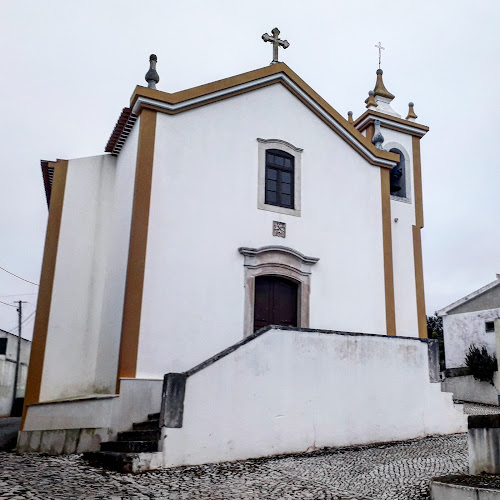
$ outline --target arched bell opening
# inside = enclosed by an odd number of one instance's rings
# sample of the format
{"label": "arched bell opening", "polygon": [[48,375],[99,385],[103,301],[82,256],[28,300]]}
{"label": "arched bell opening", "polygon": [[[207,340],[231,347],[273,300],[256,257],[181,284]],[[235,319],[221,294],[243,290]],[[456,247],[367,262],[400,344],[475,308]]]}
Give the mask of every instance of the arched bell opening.
{"label": "arched bell opening", "polygon": [[406,198],[406,179],[405,158],[404,154],[397,148],[393,148],[389,151],[400,155],[400,160],[396,166],[391,169],[390,174],[390,194],[397,197]]}

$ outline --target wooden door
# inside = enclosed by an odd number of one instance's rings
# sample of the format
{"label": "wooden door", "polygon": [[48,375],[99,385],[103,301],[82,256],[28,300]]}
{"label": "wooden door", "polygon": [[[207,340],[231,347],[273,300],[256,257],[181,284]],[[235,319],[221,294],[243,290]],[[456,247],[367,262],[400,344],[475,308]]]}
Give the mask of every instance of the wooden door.
{"label": "wooden door", "polygon": [[255,281],[254,323],[254,331],[269,325],[298,326],[298,312],[297,303],[298,287],[297,283],[284,278],[273,276],[258,276]]}

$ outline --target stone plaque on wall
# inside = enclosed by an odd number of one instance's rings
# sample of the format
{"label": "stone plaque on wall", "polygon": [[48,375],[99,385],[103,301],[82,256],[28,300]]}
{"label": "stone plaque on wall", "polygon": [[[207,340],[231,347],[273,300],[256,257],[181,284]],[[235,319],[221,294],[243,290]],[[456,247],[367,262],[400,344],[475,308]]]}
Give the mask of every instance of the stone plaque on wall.
{"label": "stone plaque on wall", "polygon": [[273,236],[281,237],[285,238],[286,236],[286,223],[277,221],[273,221]]}

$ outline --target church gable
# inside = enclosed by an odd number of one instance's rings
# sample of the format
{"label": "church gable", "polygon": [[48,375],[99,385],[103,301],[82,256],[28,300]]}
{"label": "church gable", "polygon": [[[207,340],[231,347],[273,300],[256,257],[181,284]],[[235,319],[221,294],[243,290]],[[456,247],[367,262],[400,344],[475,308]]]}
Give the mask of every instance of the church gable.
{"label": "church gable", "polygon": [[278,63],[270,66],[232,77],[171,94],[154,89],[137,86],[131,98],[130,108],[124,108],[106,148],[107,152],[118,154],[121,146],[125,142],[128,132],[133,125],[133,120],[140,114],[143,109],[152,109],[166,114],[173,115],[275,84],[281,84],[303,103],[337,134],[370,163],[381,167],[392,168],[398,160],[397,155],[378,149],[323,99],[284,63]]}

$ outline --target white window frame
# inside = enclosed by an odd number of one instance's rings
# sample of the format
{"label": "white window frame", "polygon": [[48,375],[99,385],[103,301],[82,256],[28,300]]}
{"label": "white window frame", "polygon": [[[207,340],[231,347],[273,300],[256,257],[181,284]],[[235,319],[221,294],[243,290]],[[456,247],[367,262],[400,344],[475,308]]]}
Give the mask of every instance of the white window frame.
{"label": "white window frame", "polygon": [[[257,138],[258,144],[258,201],[257,205],[258,209],[289,215],[301,217],[301,175],[302,155],[303,149],[297,147],[281,139],[267,139]],[[275,149],[283,151],[294,157],[294,208],[287,208],[265,203],[266,153],[267,149]]]}

